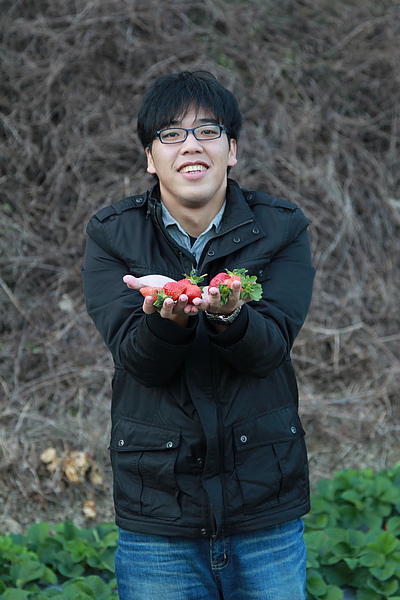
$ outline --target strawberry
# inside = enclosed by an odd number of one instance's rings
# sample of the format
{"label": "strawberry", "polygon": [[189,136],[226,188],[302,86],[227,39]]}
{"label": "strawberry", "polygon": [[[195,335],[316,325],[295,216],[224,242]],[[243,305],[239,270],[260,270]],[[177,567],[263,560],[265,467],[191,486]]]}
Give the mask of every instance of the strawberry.
{"label": "strawberry", "polygon": [[240,294],[240,298],[244,300],[250,299],[258,302],[262,296],[262,286],[258,283],[256,283],[256,276],[250,276],[246,275],[247,271],[246,269],[234,269],[232,272],[226,269],[226,273],[218,273],[210,282],[209,287],[218,287],[220,292],[221,304],[222,305],[226,304],[232,291],[232,284],[235,280],[239,280],[241,283]]}
{"label": "strawberry", "polygon": [[163,287],[164,292],[166,296],[171,298],[175,301],[177,301],[181,295],[185,293],[185,291],[187,284],[184,280],[175,281],[167,282]]}
{"label": "strawberry", "polygon": [[188,304],[192,303],[193,299],[196,298],[201,298],[202,296],[202,292],[201,288],[197,285],[191,284],[187,284],[186,288],[184,293],[188,296]]}
{"label": "strawberry", "polygon": [[161,287],[156,287],[146,286],[139,289],[143,297],[152,296],[154,302],[157,298],[162,289]]}
{"label": "strawberry", "polygon": [[225,281],[226,280],[230,278],[230,275],[226,272],[221,272],[216,275],[216,276],[212,278],[209,284],[209,287],[219,287],[219,285],[224,283]]}

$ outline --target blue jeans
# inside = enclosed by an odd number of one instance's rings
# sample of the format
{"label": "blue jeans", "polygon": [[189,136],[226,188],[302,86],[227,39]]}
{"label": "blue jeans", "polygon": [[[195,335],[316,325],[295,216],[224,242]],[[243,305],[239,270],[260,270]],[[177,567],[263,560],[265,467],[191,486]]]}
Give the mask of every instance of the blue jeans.
{"label": "blue jeans", "polygon": [[293,521],[256,532],[235,535],[219,540],[190,539],[179,537],[169,537],[137,534],[120,529],[118,547],[116,555],[116,574],[120,600],[305,600],[306,551],[303,535],[304,526],[302,519]]}

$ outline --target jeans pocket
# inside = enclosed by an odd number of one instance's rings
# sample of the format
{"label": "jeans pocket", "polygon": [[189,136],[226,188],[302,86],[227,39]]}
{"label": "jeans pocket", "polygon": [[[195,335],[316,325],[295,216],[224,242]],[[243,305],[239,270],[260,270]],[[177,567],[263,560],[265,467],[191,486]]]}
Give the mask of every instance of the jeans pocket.
{"label": "jeans pocket", "polygon": [[129,518],[135,515],[144,515],[169,520],[178,519],[181,515],[181,509],[178,499],[178,488],[175,475],[175,468],[180,442],[180,429],[165,428],[125,417],[119,420],[113,429],[111,439],[110,449],[114,478],[114,498],[117,512]]}
{"label": "jeans pocket", "polygon": [[235,468],[243,498],[244,508],[244,513],[253,513],[292,501],[296,495],[300,498],[302,487],[307,494],[308,484],[308,471],[304,440],[305,433],[296,410],[292,405],[287,405],[281,408],[268,412],[250,420],[236,424],[234,428]]}

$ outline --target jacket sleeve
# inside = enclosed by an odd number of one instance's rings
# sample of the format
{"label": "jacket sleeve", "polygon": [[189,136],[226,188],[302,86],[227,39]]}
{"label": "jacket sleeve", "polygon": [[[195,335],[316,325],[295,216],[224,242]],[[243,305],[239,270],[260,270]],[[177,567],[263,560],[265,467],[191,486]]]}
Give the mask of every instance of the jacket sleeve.
{"label": "jacket sleeve", "polygon": [[269,273],[270,277],[263,283],[263,298],[258,302],[250,302],[244,306],[239,316],[225,332],[216,335],[208,325],[209,337],[217,352],[236,369],[249,375],[260,378],[266,377],[284,361],[290,358],[290,352],[296,337],[304,323],[311,301],[315,270],[312,264],[309,240],[307,230],[308,222],[301,210],[297,209],[290,218],[291,222],[285,241],[271,258]]}
{"label": "jacket sleeve", "polygon": [[115,363],[121,366],[133,377],[144,385],[150,387],[161,385],[167,381],[179,370],[186,356],[187,345],[194,339],[198,317],[190,318],[189,328],[183,328],[165,319],[160,318],[158,314],[146,315],[142,311],[143,299],[139,291],[129,289],[122,280],[123,276],[129,272],[129,267],[113,251],[112,247],[100,225],[92,222],[88,227],[88,237],[82,274],[85,301],[88,313],[113,356]]}

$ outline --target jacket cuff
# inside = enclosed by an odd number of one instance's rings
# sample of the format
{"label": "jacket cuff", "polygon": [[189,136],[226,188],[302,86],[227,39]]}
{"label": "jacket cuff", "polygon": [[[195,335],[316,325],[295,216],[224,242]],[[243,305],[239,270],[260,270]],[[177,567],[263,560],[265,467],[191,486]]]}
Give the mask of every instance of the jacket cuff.
{"label": "jacket cuff", "polygon": [[182,327],[169,319],[162,318],[158,313],[154,313],[146,316],[147,325],[152,334],[164,342],[174,345],[184,345],[190,343],[195,338],[198,321],[198,315],[189,317],[187,327]]}
{"label": "jacket cuff", "polygon": [[206,328],[211,341],[217,345],[223,347],[227,347],[237,343],[243,338],[248,326],[248,309],[244,303],[240,312],[233,322],[233,323],[228,326],[226,330],[220,333],[216,332],[212,325],[210,324],[205,316],[203,319],[206,324]]}

